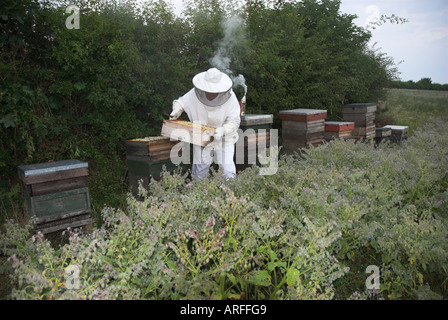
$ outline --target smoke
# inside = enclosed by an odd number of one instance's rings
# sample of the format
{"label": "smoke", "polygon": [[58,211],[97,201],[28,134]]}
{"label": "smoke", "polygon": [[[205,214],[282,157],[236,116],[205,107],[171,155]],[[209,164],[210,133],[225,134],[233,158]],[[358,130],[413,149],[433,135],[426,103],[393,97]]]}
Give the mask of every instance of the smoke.
{"label": "smoke", "polygon": [[244,96],[247,92],[247,87],[245,79],[243,75],[234,76],[233,72],[230,68],[231,59],[230,57],[237,45],[244,41],[244,20],[238,16],[233,16],[228,19],[223,21],[222,25],[224,32],[224,36],[218,43],[218,47],[213,58],[210,59],[211,66],[216,68],[230,76],[234,83],[234,87],[241,86],[244,90]]}
{"label": "smoke", "polygon": [[246,81],[243,75],[241,74],[235,77],[231,75],[230,76],[232,79],[235,87],[236,86],[241,86],[244,90],[244,95],[248,94],[247,93],[247,88]]}

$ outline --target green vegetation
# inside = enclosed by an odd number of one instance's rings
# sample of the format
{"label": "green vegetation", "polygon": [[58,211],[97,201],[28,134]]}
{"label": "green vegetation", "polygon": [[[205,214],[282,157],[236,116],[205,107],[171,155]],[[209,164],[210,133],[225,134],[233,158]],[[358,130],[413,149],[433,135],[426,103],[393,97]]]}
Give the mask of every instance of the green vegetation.
{"label": "green vegetation", "polygon": [[[100,212],[104,204],[118,207],[125,203],[125,140],[160,134],[162,121],[171,112],[171,102],[191,88],[191,79],[196,73],[207,70],[225,32],[223,23],[227,18],[238,15],[242,22],[236,33],[238,41],[232,43],[232,50],[226,52],[232,73],[245,75],[248,87],[247,106],[249,112],[274,114],[276,128],[280,125],[277,111],[299,107],[327,109],[331,118],[337,119],[340,105],[350,102],[377,101],[383,92],[382,87],[393,75],[391,61],[386,56],[367,47],[371,33],[353,24],[355,16],[340,13],[338,1],[248,1],[242,4],[218,0],[188,1],[184,17],[177,17],[168,3],[163,1],[147,1],[140,5],[135,1],[66,1],[56,5],[46,1],[22,0],[2,2],[0,45],[0,123],[1,221],[12,216],[11,211],[21,197],[17,172],[18,165],[75,158],[89,163],[89,187],[95,219],[101,222]],[[80,29],[67,29],[65,23],[70,14],[64,13],[69,3],[80,7]]]}
{"label": "green vegetation", "polygon": [[411,132],[416,129],[424,126],[429,122],[440,119],[448,122],[448,92],[444,91],[421,90],[401,89],[385,89],[386,94],[385,98],[378,103],[378,111],[376,117],[378,123],[383,125],[390,124],[404,125],[408,126]]}
{"label": "green vegetation", "polygon": [[448,91],[448,84],[445,84],[433,83],[431,78],[423,78],[416,82],[415,82],[411,80],[406,82],[399,80],[393,80],[389,82],[388,86],[389,88],[404,89],[430,90],[444,91]]}
{"label": "green vegetation", "polygon": [[[224,182],[220,174],[213,175],[210,179],[190,181],[180,174],[166,174],[160,183],[154,182],[150,185],[151,196],[142,188],[143,202],[128,196],[126,211],[109,207],[103,208],[102,215],[105,223],[91,234],[81,235],[69,230],[69,243],[54,249],[41,235],[29,236],[28,231],[11,221],[7,222],[5,232],[0,235],[0,253],[10,257],[7,265],[12,285],[11,298],[24,299],[322,299],[447,299],[448,275],[448,224],[447,169],[448,125],[441,121],[429,125],[398,146],[381,144],[376,148],[372,145],[339,140],[311,149],[303,156],[282,156],[277,174],[270,176],[260,176],[258,166],[246,170],[233,180]],[[378,266],[380,274],[380,290],[366,290],[367,268],[371,265]],[[79,289],[71,289],[66,269],[76,268],[79,272]]]}
{"label": "green vegetation", "polygon": [[[0,290],[7,298],[28,299],[347,299],[386,299],[447,298],[448,277],[447,262],[447,153],[448,143],[446,95],[438,91],[382,90],[394,76],[391,58],[368,48],[369,32],[352,24],[355,16],[339,13],[339,1],[247,1],[242,7],[228,6],[228,0],[188,1],[185,17],[178,18],[164,1],[146,2],[141,8],[131,1],[74,1],[81,9],[80,30],[65,28],[67,2],[59,8],[34,0],[9,1],[2,7],[0,43],[0,194],[0,270],[10,281],[0,281]],[[399,146],[386,144],[377,146],[338,140],[310,150],[304,155],[282,156],[277,174],[263,177],[255,166],[225,184],[217,173],[205,181],[190,181],[180,174],[166,174],[160,183],[151,183],[151,196],[142,191],[144,201],[138,201],[127,194],[124,140],[160,134],[161,121],[171,110],[171,101],[191,87],[191,76],[207,68],[224,33],[222,21],[238,13],[244,20],[238,42],[229,56],[233,73],[245,75],[248,86],[248,110],[255,113],[272,113],[277,117],[280,110],[304,107],[329,110],[329,120],[337,120],[340,106],[345,103],[379,101],[378,120],[410,126],[413,135]],[[72,158],[89,162],[89,189],[97,227],[90,236],[68,230],[68,242],[53,247],[40,235],[29,235],[33,221],[27,221],[22,207],[23,195],[17,176],[17,165]],[[370,264],[380,267],[380,291],[366,290],[366,269]],[[69,289],[66,271],[70,267],[79,268],[80,290]]]}

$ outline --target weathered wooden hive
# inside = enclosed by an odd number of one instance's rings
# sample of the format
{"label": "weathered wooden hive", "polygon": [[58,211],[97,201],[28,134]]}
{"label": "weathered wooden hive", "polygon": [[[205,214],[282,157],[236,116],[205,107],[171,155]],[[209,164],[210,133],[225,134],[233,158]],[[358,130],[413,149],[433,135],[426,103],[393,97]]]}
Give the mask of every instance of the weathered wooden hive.
{"label": "weathered wooden hive", "polygon": [[327,116],[327,110],[311,109],[295,109],[291,110],[281,111],[279,117],[282,121],[282,145],[284,150],[289,151],[296,151],[302,148],[307,148],[311,145],[316,146],[320,145],[324,141],[325,129],[325,120]]}
{"label": "weathered wooden hive", "polygon": [[342,106],[342,116],[344,121],[349,121],[355,123],[355,127],[353,131],[353,137],[360,140],[373,139],[375,136],[375,114],[378,106],[374,103],[357,103],[355,104],[349,104]]}
{"label": "weathered wooden hive", "polygon": [[75,160],[65,160],[60,161],[18,166],[18,172],[23,186],[26,205],[30,217],[35,217],[37,221],[35,230],[47,234],[65,230],[69,227],[73,229],[80,227],[91,228],[93,223],[91,215],[90,200],[87,181],[88,171],[88,163]]}
{"label": "weathered wooden hive", "polygon": [[325,133],[324,137],[326,141],[330,141],[336,139],[341,139],[345,140],[353,138],[354,122],[347,122],[327,121],[329,122],[325,122]]}
{"label": "weathered wooden hive", "polygon": [[391,136],[391,129],[386,127],[381,127],[383,128],[376,128],[375,135],[375,140],[377,144],[384,141],[389,141]]}
{"label": "weathered wooden hive", "polygon": [[384,126],[383,128],[392,130],[391,131],[390,138],[389,138],[392,142],[396,143],[400,143],[402,141],[407,139],[407,136],[409,128],[408,126],[390,125],[386,125],[388,126]]}
{"label": "weathered wooden hive", "polygon": [[272,128],[273,118],[273,114],[246,114],[241,116],[241,120],[239,130],[239,139],[235,145],[235,155],[234,160],[236,165],[237,171],[243,170],[255,164],[258,165],[258,159],[257,154],[270,147],[270,129]]}
{"label": "weathered wooden hive", "polygon": [[[132,193],[136,196],[138,193],[139,181],[142,181],[143,186],[148,186],[151,178],[158,180],[161,176],[164,166],[167,171],[171,172],[179,168],[178,166],[172,162],[170,157],[172,148],[180,143],[177,141],[171,141],[169,137],[158,136],[129,140],[125,141],[126,158],[128,173],[129,183]],[[182,154],[180,149],[177,155],[179,158]]]}

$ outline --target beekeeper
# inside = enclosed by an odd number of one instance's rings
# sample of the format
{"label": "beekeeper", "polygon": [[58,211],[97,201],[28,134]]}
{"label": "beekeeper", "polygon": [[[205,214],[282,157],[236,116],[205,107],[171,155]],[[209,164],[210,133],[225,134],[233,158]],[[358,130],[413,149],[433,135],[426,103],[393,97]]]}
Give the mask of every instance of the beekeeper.
{"label": "beekeeper", "polygon": [[192,176],[201,179],[205,178],[213,161],[222,169],[224,177],[228,179],[236,176],[236,169],[234,161],[234,145],[238,139],[238,135],[237,131],[240,124],[240,107],[236,96],[232,89],[233,83],[229,76],[215,68],[208,69],[208,71],[200,73],[193,77],[193,88],[183,96],[173,101],[173,109],[170,115],[170,120],[175,120],[179,118],[184,111],[187,114],[190,121],[194,123],[198,123],[216,128],[213,138],[213,142],[208,145],[204,148],[193,144],[193,153]]}

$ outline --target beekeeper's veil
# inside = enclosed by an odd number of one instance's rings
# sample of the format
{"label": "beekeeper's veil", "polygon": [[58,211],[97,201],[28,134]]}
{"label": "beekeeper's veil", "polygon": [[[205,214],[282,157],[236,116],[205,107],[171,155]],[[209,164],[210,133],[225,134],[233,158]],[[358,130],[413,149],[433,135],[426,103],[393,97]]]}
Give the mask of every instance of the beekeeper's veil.
{"label": "beekeeper's veil", "polygon": [[[224,73],[215,68],[212,68],[207,71],[197,74],[193,79],[193,83],[195,87],[195,92],[198,99],[204,104],[209,107],[218,107],[222,105],[230,99],[231,95],[231,91],[233,83],[230,77]],[[205,92],[214,93],[218,93],[217,97],[211,101],[207,99]]]}

